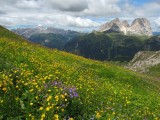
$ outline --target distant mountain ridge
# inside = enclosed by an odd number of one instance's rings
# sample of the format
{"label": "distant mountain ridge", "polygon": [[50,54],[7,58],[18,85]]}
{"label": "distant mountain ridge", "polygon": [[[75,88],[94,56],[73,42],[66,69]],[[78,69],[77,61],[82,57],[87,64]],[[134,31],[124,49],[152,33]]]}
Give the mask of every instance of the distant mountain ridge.
{"label": "distant mountain ridge", "polygon": [[124,33],[126,35],[142,35],[151,36],[152,34],[152,29],[149,21],[145,18],[137,18],[133,21],[131,25],[129,25],[127,21],[122,21],[118,18],[115,19],[100,26],[99,30],[97,31],[102,32],[108,32],[112,31],[113,32],[117,32]]}
{"label": "distant mountain ridge", "polygon": [[50,27],[36,27],[34,28],[22,28],[12,29],[12,31],[28,39],[28,37],[29,39],[31,35],[36,34],[45,33],[43,34],[47,33],[45,34],[50,33],[59,34],[64,35],[78,33],[76,31],[66,30],[58,28]]}
{"label": "distant mountain ridge", "polygon": [[15,33],[18,34],[31,41],[31,42],[38,43],[44,46],[51,48],[55,48],[61,50],[63,47],[65,43],[69,41],[75,37],[80,35],[82,33],[79,33],[75,31],[67,30],[51,27],[37,27],[33,28],[19,28],[11,30]]}

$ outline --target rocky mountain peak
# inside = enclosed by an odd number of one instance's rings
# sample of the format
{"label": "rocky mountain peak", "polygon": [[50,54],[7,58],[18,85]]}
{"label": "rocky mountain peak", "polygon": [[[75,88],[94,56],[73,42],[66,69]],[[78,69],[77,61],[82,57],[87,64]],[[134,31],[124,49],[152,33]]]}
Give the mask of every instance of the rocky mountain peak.
{"label": "rocky mountain peak", "polygon": [[104,24],[101,27],[100,25],[99,31],[102,32],[112,31],[121,32],[125,34],[126,35],[130,34],[135,35],[145,35],[150,36],[152,35],[152,31],[150,23],[146,18],[137,18],[132,22],[131,27],[126,20],[124,21],[119,21],[121,20],[117,18],[113,20]]}
{"label": "rocky mountain peak", "polygon": [[146,18],[139,18],[135,19],[131,25],[130,29],[128,30],[130,34],[145,35],[151,36],[152,35],[152,31],[150,23]]}
{"label": "rocky mountain peak", "polygon": [[117,23],[115,22],[120,22],[120,19],[118,18],[115,19],[110,22],[112,22]]}
{"label": "rocky mountain peak", "polygon": [[124,26],[129,27],[130,26],[128,22],[125,20],[121,22],[124,24],[122,25],[126,25]]}
{"label": "rocky mountain peak", "polygon": [[123,26],[128,26],[128,23],[123,21],[122,23],[119,18],[117,18],[113,20],[102,25],[102,27],[101,25],[99,30],[100,32],[111,31],[115,31],[116,32],[123,31],[122,28],[123,30]]}
{"label": "rocky mountain peak", "polygon": [[145,18],[136,18],[132,23],[131,27],[132,26],[136,24],[144,25],[142,24],[146,23],[149,23],[149,21]]}

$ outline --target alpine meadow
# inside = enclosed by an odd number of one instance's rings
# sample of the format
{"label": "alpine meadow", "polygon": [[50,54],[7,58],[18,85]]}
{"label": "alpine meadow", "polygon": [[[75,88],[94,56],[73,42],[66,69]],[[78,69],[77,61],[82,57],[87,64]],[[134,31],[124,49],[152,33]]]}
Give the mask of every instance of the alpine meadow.
{"label": "alpine meadow", "polygon": [[0,120],[160,120],[160,13],[160,4],[159,0],[0,0]]}
{"label": "alpine meadow", "polygon": [[0,96],[1,99],[0,104],[1,111],[0,112],[0,118],[3,119],[53,119],[57,120],[61,119],[90,119],[153,119],[159,120],[160,106],[160,98],[159,94],[160,90],[160,82],[151,80],[147,77],[142,75],[111,64],[87,59],[74,55],[56,50],[57,49],[50,49],[29,42],[2,27],[0,29],[0,64],[0,85],[1,89]]}

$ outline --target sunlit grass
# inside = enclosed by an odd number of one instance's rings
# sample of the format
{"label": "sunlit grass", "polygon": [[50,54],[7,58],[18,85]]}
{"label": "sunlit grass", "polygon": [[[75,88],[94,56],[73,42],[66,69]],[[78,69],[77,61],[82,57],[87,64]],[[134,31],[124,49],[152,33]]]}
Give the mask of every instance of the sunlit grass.
{"label": "sunlit grass", "polygon": [[136,119],[134,120],[143,119],[160,119],[160,98],[158,86],[149,82],[144,78],[142,78],[129,71],[111,64],[90,60],[67,53],[49,49],[23,41],[21,38],[14,39],[5,36],[0,38],[0,109],[0,119],[33,119],[50,120],[52,119],[57,120],[68,119],[72,120],[74,119],[79,120],[92,118],[105,120],[108,119]]}

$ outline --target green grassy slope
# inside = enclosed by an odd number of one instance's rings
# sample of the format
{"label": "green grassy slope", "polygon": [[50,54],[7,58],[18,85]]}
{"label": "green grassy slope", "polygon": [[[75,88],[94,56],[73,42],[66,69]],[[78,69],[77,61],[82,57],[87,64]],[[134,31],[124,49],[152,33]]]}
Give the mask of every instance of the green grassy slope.
{"label": "green grassy slope", "polygon": [[150,68],[149,71],[148,75],[149,74],[153,76],[158,77],[160,80],[160,64],[159,64],[155,66]]}
{"label": "green grassy slope", "polygon": [[4,36],[4,38],[17,39],[20,41],[22,40],[22,37],[18,35],[17,35],[10,31],[6,29],[0,25],[0,38],[3,38]]}
{"label": "green grassy slope", "polygon": [[29,43],[18,36],[13,34],[4,28],[0,28],[0,119],[31,119],[52,120],[50,119],[58,120],[62,120],[63,118],[70,117],[70,119],[82,120],[82,118],[86,120],[90,118],[106,120],[113,119],[160,119],[160,98],[159,91],[160,84],[155,82],[150,81],[145,78],[141,78],[134,73],[119,67],[106,63],[90,60],[67,53],[49,49]]}

